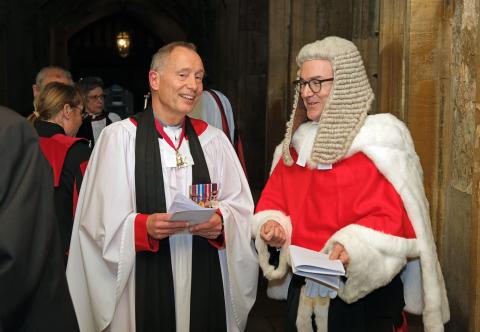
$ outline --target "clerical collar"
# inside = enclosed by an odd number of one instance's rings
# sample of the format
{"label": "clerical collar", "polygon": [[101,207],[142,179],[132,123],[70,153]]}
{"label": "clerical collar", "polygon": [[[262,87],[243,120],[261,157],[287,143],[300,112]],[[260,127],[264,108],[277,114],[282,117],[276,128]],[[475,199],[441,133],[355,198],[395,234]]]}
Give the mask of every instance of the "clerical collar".
{"label": "clerical collar", "polygon": [[99,114],[88,114],[88,116],[92,122],[95,121],[103,120],[107,116],[106,112],[103,111]]}
{"label": "clerical collar", "polygon": [[175,125],[169,125],[164,122],[154,113],[154,116],[157,121],[158,121],[161,126],[165,128],[178,129],[182,127],[184,123],[185,119],[182,119],[182,120],[179,124]]}

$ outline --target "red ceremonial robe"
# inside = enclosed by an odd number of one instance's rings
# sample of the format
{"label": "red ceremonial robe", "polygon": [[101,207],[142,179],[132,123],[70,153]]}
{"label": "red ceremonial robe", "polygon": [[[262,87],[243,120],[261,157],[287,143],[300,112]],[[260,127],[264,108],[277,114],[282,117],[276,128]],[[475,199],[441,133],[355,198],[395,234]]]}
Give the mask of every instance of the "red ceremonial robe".
{"label": "red ceremonial robe", "polygon": [[[292,225],[292,233],[291,244],[308,248],[313,250],[320,251],[331,236],[340,229],[351,224],[358,224],[384,233],[407,238],[415,238],[415,234],[400,197],[393,187],[377,169],[371,160],[362,153],[358,153],[334,164],[331,170],[314,170],[294,164],[288,168],[281,159],[275,168],[264,189],[256,209],[256,213],[266,210],[278,210],[290,217]],[[292,147],[292,157],[296,160],[298,155]]]}

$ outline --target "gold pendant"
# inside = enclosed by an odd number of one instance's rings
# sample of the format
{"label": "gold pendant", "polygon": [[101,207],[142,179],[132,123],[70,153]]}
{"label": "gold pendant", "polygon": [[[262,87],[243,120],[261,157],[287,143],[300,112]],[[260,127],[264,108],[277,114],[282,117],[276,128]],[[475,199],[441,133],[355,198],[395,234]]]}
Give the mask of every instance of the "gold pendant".
{"label": "gold pendant", "polygon": [[177,167],[180,167],[185,165],[185,161],[183,157],[180,154],[178,150],[176,150],[176,163]]}

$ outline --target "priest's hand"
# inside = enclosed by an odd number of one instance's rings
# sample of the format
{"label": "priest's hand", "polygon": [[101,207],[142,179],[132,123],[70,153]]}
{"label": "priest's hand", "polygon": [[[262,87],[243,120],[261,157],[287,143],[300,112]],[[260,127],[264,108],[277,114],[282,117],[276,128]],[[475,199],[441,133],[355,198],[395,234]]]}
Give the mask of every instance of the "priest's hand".
{"label": "priest's hand", "polygon": [[223,231],[223,225],[222,218],[218,213],[214,213],[208,221],[189,227],[190,234],[201,236],[208,239],[216,239]]}
{"label": "priest's hand", "polygon": [[271,246],[278,248],[282,247],[286,240],[286,235],[285,231],[281,225],[277,222],[273,220],[269,220],[263,224],[260,230],[260,234],[261,238],[265,241],[265,243]]}
{"label": "priest's hand", "polygon": [[183,222],[177,221],[173,222],[168,220],[171,216],[171,214],[165,213],[155,213],[148,216],[146,224],[147,232],[149,235],[151,237],[158,240],[163,239],[188,228],[189,224],[188,222]]}
{"label": "priest's hand", "polygon": [[335,243],[329,257],[332,260],[339,259],[345,267],[348,266],[349,260],[349,256],[346,250],[343,245],[339,243]]}

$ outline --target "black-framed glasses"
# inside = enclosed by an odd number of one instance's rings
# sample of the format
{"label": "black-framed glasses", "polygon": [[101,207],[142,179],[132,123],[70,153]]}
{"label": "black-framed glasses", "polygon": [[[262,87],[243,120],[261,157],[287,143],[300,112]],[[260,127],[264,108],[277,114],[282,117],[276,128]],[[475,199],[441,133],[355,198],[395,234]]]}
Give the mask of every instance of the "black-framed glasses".
{"label": "black-framed glasses", "polygon": [[292,82],[293,84],[295,89],[299,92],[303,90],[308,83],[310,89],[313,93],[317,93],[321,91],[322,85],[325,82],[329,82],[334,80],[333,76],[332,78],[324,79],[313,79],[307,80],[299,79]]}

